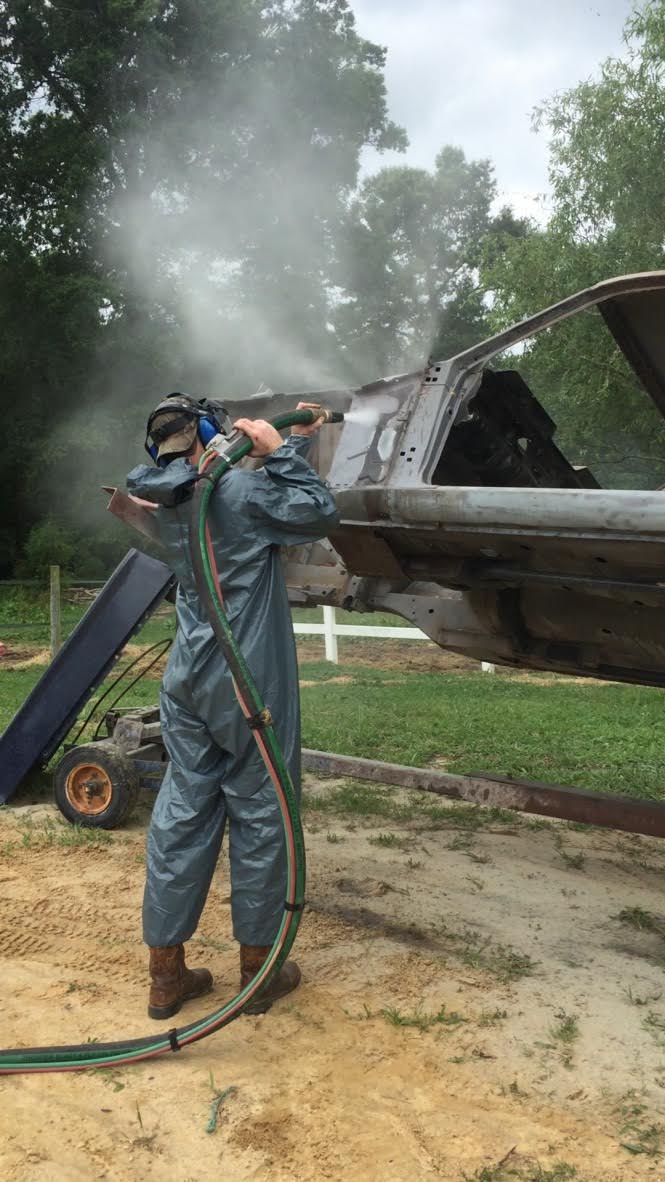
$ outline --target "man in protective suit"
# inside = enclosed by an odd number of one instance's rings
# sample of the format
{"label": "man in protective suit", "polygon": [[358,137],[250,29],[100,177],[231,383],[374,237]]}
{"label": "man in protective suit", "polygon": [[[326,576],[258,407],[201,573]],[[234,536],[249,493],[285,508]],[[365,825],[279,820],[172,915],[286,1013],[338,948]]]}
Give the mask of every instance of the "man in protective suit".
{"label": "man in protective suit", "polygon": [[[131,495],[156,504],[155,519],[171,565],[179,581],[176,604],[178,630],[163,679],[160,702],[162,733],[170,762],[154,807],[147,842],[147,873],[143,909],[143,933],[150,950],[151,985],[148,1014],[156,1020],[171,1017],[183,1003],[212,989],[210,971],[185,967],[184,944],[197,929],[228,824],[233,932],[240,945],[241,988],[251,980],[265,960],[281,923],[286,887],[286,850],[276,793],[236,699],[230,672],[197,593],[189,555],[189,497],[202,447],[199,404],[182,396],[161,403],[149,421],[160,467],[139,466],[126,480]],[[321,426],[294,427],[287,441],[266,421],[241,419],[236,424],[254,443],[252,455],[265,457],[260,470],[231,469],[215,486],[208,517],[226,612],[243,655],[274,720],[274,727],[297,793],[300,781],[300,721],[297,658],[279,547],[315,542],[333,529],[339,518],[331,492],[305,459],[312,434]],[[260,1013],[299,984],[301,973],[295,962],[288,961],[246,1013]]]}

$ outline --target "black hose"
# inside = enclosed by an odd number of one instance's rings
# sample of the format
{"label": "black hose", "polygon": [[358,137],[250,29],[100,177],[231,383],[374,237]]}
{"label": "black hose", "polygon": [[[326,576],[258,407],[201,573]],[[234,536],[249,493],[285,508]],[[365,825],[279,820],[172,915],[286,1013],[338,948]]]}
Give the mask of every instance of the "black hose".
{"label": "black hose", "polygon": [[[109,709],[113,708],[125,695],[153,666],[168,649],[172,644],[171,638],[156,643],[140,653],[131,663],[116,676],[99,699],[94,704],[72,739],[63,745],[68,750],[77,745],[80,736],[97,713],[101,705],[115,688],[132,670],[135,666],[156,649],[160,649],[153,661],[149,663],[131,683],[127,685],[112,703]],[[95,731],[94,738],[98,737],[101,722]]]}

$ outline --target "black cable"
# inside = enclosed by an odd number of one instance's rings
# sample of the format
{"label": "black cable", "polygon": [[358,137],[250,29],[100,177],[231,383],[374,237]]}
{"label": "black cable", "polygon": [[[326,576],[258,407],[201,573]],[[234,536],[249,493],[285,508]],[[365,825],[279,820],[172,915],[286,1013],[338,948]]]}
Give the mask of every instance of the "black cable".
{"label": "black cable", "polygon": [[[107,710],[112,710],[138,681],[140,681],[159,660],[170,647],[172,642],[170,638],[153,646],[140,655],[137,661],[159,646],[160,650],[150,663],[138,673],[136,677],[131,681],[111,703]],[[104,717],[99,722],[93,736],[93,741],[97,739],[101,728],[104,722]],[[133,666],[129,666],[123,673],[123,677],[130,671]],[[96,704],[99,705],[103,699]]]}
{"label": "black cable", "polygon": [[[131,687],[138,680],[151,668],[172,643],[170,638],[164,641],[157,642],[142,652],[124,669],[114,679],[106,690],[96,702],[74,736],[67,744],[67,748],[75,746],[86,727],[94,717],[101,705],[112,691],[142,659],[157,648],[161,650],[155,659],[148,666],[114,702],[114,706]],[[98,726],[95,736],[97,738]]]}

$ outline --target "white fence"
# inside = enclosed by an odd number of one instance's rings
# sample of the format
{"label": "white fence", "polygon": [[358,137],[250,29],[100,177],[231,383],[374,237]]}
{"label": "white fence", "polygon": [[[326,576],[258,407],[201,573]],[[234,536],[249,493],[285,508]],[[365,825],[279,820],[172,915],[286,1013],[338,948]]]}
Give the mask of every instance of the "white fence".
{"label": "white fence", "polygon": [[[322,606],[323,623],[294,623],[294,633],[301,635],[320,635],[324,637],[326,660],[337,664],[339,660],[337,640],[338,636],[425,641],[429,639],[421,630],[408,626],[373,626],[350,624],[337,624],[335,607]],[[61,646],[61,632],[60,609],[61,604],[60,583],[60,567],[50,566],[50,603],[51,653],[53,658]],[[495,672],[495,665],[482,661],[481,667],[484,672]],[[102,587],[102,583],[89,581],[89,586]],[[82,581],[76,585],[88,585],[87,581]]]}
{"label": "white fence", "polygon": [[[325,656],[328,661],[338,664],[338,636],[349,636],[382,639],[392,639],[421,641],[430,639],[421,630],[407,626],[374,626],[337,624],[336,611],[334,607],[322,606],[323,623],[294,623],[294,632],[299,635],[322,635],[325,639]],[[481,667],[484,672],[494,672],[495,665],[483,661]]]}

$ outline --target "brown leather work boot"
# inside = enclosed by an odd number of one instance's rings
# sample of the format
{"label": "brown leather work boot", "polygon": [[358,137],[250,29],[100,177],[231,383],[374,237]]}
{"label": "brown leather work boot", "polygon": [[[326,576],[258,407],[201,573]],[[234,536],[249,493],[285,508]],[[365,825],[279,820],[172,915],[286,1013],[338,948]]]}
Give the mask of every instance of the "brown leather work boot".
{"label": "brown leather work boot", "polygon": [[151,979],[148,1014],[152,1019],[166,1019],[178,1012],[184,1002],[202,995],[210,991],[213,984],[212,974],[206,969],[188,969],[185,964],[184,944],[171,946],[150,948],[150,964],[149,968]]}
{"label": "brown leather work boot", "polygon": [[[300,984],[301,972],[296,962],[288,960],[270,981],[266,989],[245,1007],[244,1013],[252,1015],[265,1013],[273,1003],[292,991]],[[241,989],[248,985],[265,961],[272,946],[254,946],[240,945]]]}

